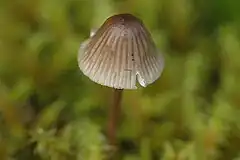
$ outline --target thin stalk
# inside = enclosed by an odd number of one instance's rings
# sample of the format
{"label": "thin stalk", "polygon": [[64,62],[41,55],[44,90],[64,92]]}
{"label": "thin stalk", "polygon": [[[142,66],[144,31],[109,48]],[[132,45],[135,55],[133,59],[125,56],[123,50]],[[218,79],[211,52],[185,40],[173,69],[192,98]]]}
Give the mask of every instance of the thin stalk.
{"label": "thin stalk", "polygon": [[114,89],[113,92],[113,96],[112,101],[113,99],[111,106],[109,107],[108,122],[107,131],[108,141],[109,145],[115,149],[117,149],[117,127],[118,125],[121,112],[121,107],[122,91],[124,90],[120,89]]}

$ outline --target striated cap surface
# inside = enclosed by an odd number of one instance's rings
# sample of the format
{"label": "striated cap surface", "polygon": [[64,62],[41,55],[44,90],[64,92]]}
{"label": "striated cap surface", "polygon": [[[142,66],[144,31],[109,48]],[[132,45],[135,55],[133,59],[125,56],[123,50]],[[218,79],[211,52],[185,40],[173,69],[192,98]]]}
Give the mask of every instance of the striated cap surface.
{"label": "striated cap surface", "polygon": [[85,75],[95,82],[102,85],[119,89],[136,89],[137,80],[141,86],[145,87],[157,80],[160,76],[164,67],[164,59],[157,49],[150,34],[144,25],[141,20],[130,14],[118,14],[107,19],[97,31],[92,32],[90,38],[84,42],[82,44],[79,50],[78,57],[78,62],[80,69],[83,73]]}

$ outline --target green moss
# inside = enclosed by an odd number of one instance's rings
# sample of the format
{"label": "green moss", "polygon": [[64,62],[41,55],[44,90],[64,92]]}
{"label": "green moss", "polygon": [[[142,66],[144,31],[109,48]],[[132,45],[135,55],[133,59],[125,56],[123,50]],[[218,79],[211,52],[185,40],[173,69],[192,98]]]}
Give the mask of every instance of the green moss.
{"label": "green moss", "polygon": [[10,159],[19,160],[23,159],[56,160],[104,160],[108,155],[104,131],[110,94],[110,89],[97,85],[84,76],[78,68],[77,59],[77,52],[81,42],[89,36],[89,31],[93,28],[99,27],[105,19],[115,13],[128,11],[140,17],[149,29],[159,49],[165,55],[166,65],[162,76],[158,81],[147,88],[125,92],[124,96],[122,117],[118,132],[121,159],[146,160],[156,159],[173,160],[224,160],[239,159],[240,135],[240,102],[239,98],[240,92],[240,58],[239,9],[237,1],[217,1],[171,0],[167,2],[156,0],[143,1],[131,0],[120,1],[116,0],[55,0],[51,1],[43,0],[32,1],[28,0],[3,1],[0,4],[0,159]]}

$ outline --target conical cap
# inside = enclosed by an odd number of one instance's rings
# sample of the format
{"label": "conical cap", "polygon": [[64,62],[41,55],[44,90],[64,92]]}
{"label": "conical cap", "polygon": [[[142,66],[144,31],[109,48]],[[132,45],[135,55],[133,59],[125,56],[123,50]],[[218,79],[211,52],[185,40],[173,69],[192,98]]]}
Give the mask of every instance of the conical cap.
{"label": "conical cap", "polygon": [[81,71],[94,82],[102,85],[119,89],[137,89],[136,84],[137,80],[144,87],[156,81],[160,76],[164,67],[164,58],[158,51],[154,43],[150,34],[147,30],[142,22],[137,18],[130,14],[118,14],[107,19],[104,23],[94,34],[92,33],[90,38],[81,45],[78,55],[78,63]]}

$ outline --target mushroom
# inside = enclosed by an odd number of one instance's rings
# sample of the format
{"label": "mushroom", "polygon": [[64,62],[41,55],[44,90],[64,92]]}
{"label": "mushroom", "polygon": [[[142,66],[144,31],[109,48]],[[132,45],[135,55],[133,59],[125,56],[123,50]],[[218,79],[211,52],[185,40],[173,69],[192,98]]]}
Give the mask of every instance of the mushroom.
{"label": "mushroom", "polygon": [[114,126],[116,122],[117,115],[120,111],[120,106],[121,94],[123,89],[137,89],[137,81],[141,86],[145,87],[154,82],[160,77],[164,67],[164,59],[162,55],[158,50],[150,34],[140,19],[130,14],[119,14],[109,17],[98,30],[91,31],[90,38],[83,42],[79,50],[78,57],[78,61],[79,67],[83,74],[90,78],[92,81],[105,86],[114,88],[114,93],[115,97],[113,105],[110,110],[109,135],[113,142],[115,131]]}

